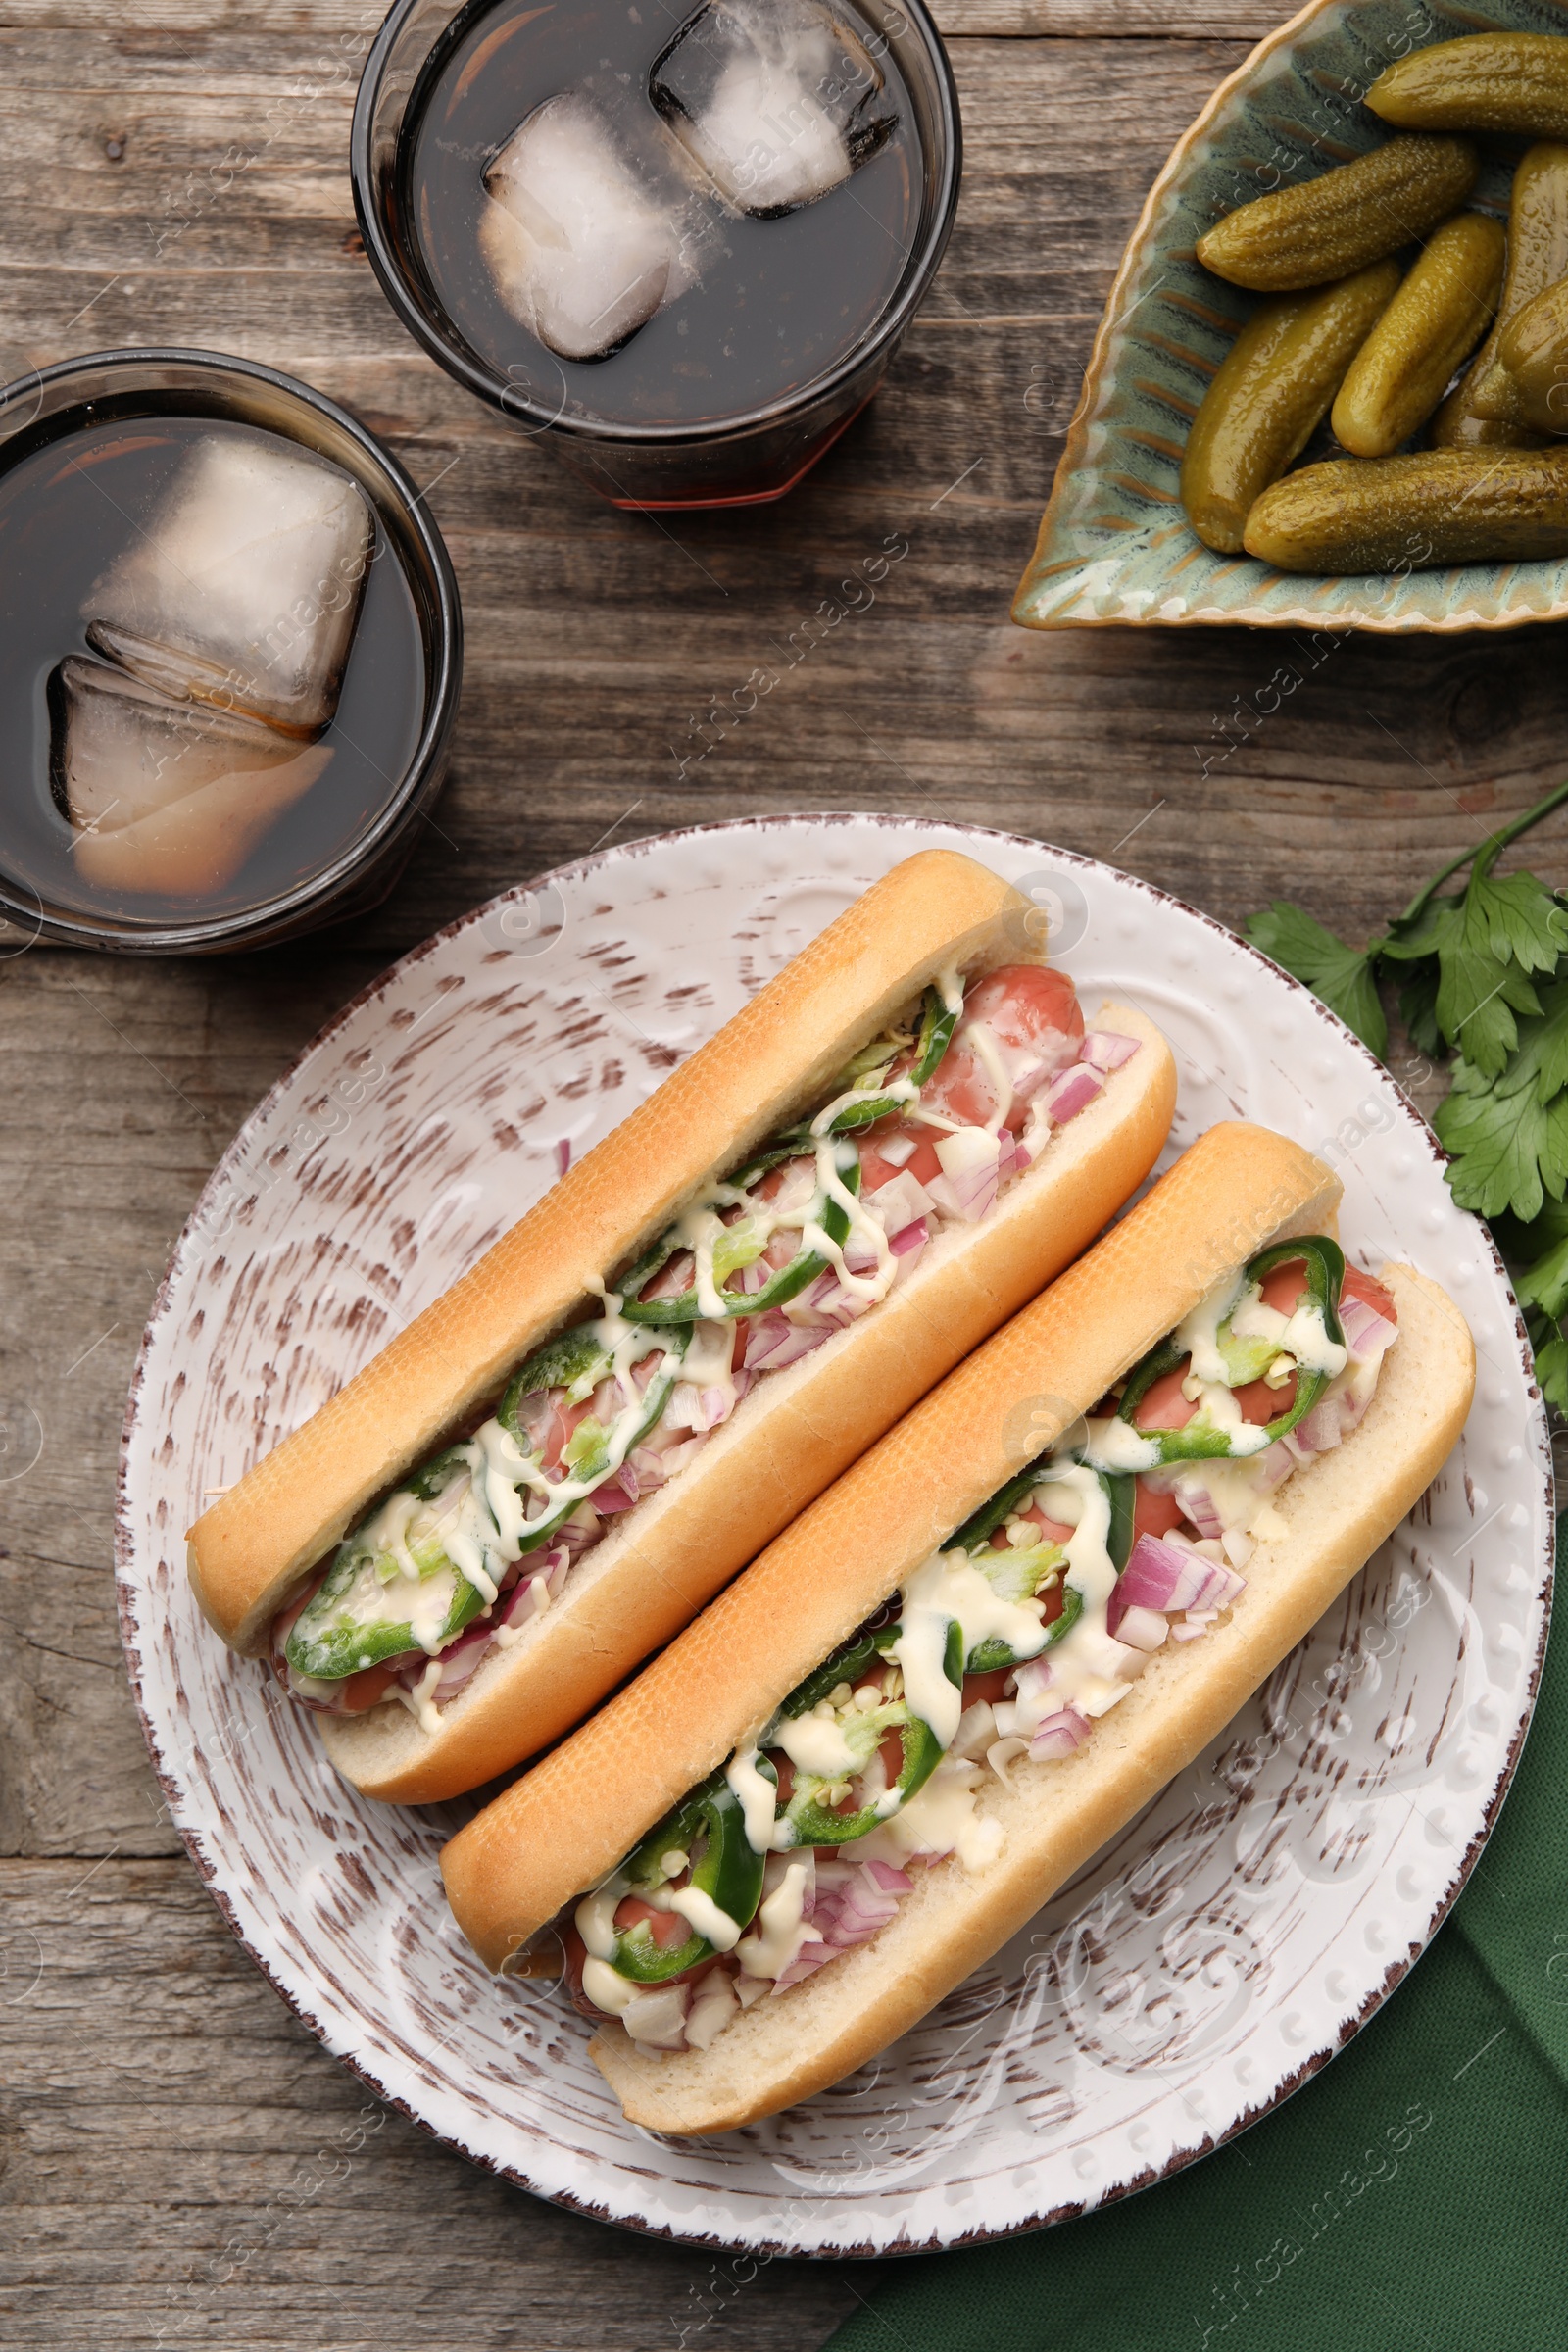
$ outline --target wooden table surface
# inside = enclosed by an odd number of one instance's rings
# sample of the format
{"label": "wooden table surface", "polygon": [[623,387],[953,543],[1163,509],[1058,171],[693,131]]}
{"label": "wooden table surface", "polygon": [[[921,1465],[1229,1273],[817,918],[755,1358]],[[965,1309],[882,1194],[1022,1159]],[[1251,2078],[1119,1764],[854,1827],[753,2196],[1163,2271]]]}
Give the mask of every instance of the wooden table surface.
{"label": "wooden table surface", "polygon": [[[1561,628],[1301,651],[1301,683],[1264,719],[1251,703],[1290,649],[1235,630],[1020,633],[1006,619],[1118,252],[1161,159],[1216,82],[1278,19],[1266,0],[949,0],[940,12],[961,91],[968,160],[956,230],[935,292],[878,399],[805,486],[773,510],[656,521],[612,511],[451,384],[395,325],[360,249],[344,159],[355,82],[376,15],[360,0],[0,0],[0,367],[4,373],[97,347],[161,341],[227,348],[303,375],[357,411],[428,490],[460,577],[467,630],[466,687],[446,798],[389,904],[346,934],[228,961],[126,960],[40,950],[0,960],[4,1085],[0,1457],[0,2339],[8,2344],[522,2347],[814,2346],[874,2280],[837,2266],[736,2266],[599,2227],[504,2188],[379,2109],[302,2031],[234,1943],[196,1882],[146,1764],[115,1628],[110,1524],[122,1403],[144,1317],[175,1235],[239,1120],[317,1029],[378,966],[473,903],[607,839],[745,813],[846,808],[934,811],[1014,829],[1120,862],[1231,922],[1284,891],[1357,939],[1445,859],[1556,778],[1568,693]],[[723,732],[701,723],[895,531],[910,548],[868,607],[840,619],[757,710]],[[1554,879],[1562,866],[1560,822],[1529,854]]]}

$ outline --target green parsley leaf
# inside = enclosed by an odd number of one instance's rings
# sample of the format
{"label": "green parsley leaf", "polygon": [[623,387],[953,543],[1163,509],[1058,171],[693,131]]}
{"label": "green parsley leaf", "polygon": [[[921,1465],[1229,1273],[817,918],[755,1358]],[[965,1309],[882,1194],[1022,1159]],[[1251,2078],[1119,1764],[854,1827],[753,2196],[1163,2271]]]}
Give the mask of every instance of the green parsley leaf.
{"label": "green parsley leaf", "polygon": [[1568,1342],[1560,1333],[1536,1346],[1535,1356],[1537,1374],[1545,1402],[1563,1416],[1568,1416]]}
{"label": "green parsley leaf", "polygon": [[1533,1084],[1543,1105],[1568,1084],[1568,974],[1541,992],[1542,1015],[1521,1025],[1518,1050],[1495,1081],[1498,1094],[1511,1094]]}
{"label": "green parsley leaf", "polygon": [[1535,1090],[1525,1086],[1512,1095],[1500,1096],[1489,1082],[1489,1074],[1462,1059],[1455,1066],[1453,1089],[1433,1119],[1440,1140],[1455,1157],[1446,1174],[1457,1204],[1490,1217],[1507,1209],[1526,1223],[1541,1211],[1546,1193],[1559,1200],[1568,1181],[1568,1097],[1559,1096],[1549,1106],[1543,1106]]}
{"label": "green parsley leaf", "polygon": [[1525,971],[1552,971],[1568,946],[1568,912],[1534,875],[1523,871],[1499,879],[1490,871],[1477,871],[1465,895],[1466,936],[1485,945],[1495,961],[1516,961]]}
{"label": "green parsley leaf", "polygon": [[1516,1275],[1514,1281],[1515,1295],[1521,1306],[1537,1308],[1555,1324],[1568,1310],[1568,1239],[1564,1239]]}
{"label": "green parsley leaf", "polygon": [[1388,1049],[1387,1020],[1377,994],[1371,963],[1376,947],[1354,952],[1300,908],[1285,901],[1274,901],[1270,907],[1251,917],[1246,928],[1249,940],[1316,994],[1381,1060]]}
{"label": "green parsley leaf", "polygon": [[1382,950],[1394,961],[1408,961],[1436,955],[1440,971],[1434,1006],[1437,1029],[1475,1067],[1492,1075],[1500,1072],[1517,1042],[1516,1012],[1539,1015],[1541,1004],[1529,977],[1515,962],[1493,953],[1491,913],[1473,913],[1466,899],[1431,901],[1416,924],[1396,928]]}

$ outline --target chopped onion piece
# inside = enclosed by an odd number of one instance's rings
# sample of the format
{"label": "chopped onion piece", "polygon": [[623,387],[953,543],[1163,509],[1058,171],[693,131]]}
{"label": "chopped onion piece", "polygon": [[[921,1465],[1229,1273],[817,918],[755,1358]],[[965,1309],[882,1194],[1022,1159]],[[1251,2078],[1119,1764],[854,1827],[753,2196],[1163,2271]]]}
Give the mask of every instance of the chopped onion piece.
{"label": "chopped onion piece", "polygon": [[1395,1344],[1398,1336],[1396,1325],[1389,1321],[1368,1300],[1347,1294],[1340,1301],[1340,1318],[1347,1346],[1352,1358],[1361,1359],[1382,1352]]}
{"label": "chopped onion piece", "polygon": [[1046,1761],[1059,1760],[1072,1753],[1091,1736],[1091,1722],[1070,1705],[1046,1718],[1037,1728],[1030,1742],[1029,1752],[1032,1759]]}
{"label": "chopped onion piece", "polygon": [[1164,1614],[1145,1606],[1129,1605],[1122,1609],[1115,1637],[1125,1644],[1152,1654],[1164,1644],[1170,1631],[1169,1622]]}
{"label": "chopped onion piece", "polygon": [[1228,1606],[1245,1589],[1245,1580],[1230,1568],[1207,1559],[1194,1547],[1184,1547],[1148,1534],[1138,1537],[1126,1568],[1117,1581],[1107,1606],[1107,1630],[1117,1635],[1124,1612],[1133,1607],[1169,1613],[1196,1608]]}
{"label": "chopped onion piece", "polygon": [[1117,1033],[1091,1031],[1085,1035],[1080,1050],[1080,1061],[1104,1072],[1110,1072],[1122,1066],[1140,1051],[1140,1041]]}
{"label": "chopped onion piece", "polygon": [[1052,1082],[1042,1099],[1044,1107],[1051,1120],[1059,1125],[1075,1116],[1097,1098],[1103,1086],[1103,1076],[1091,1066],[1079,1063],[1064,1071]]}

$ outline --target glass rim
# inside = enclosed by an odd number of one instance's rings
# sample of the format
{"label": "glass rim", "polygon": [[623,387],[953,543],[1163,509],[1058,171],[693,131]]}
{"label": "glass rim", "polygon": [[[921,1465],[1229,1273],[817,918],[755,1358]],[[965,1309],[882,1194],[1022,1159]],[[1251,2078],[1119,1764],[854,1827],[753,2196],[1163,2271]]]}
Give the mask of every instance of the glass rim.
{"label": "glass rim", "polygon": [[[931,285],[953,229],[961,178],[962,131],[956,85],[944,42],[923,0],[887,0],[914,32],[932,68],[942,150],[927,228],[910,252],[903,285],[859,343],[808,384],[773,401],[707,423],[647,424],[566,416],[521,393],[487,365],[439,333],[410,289],[407,273],[379,217],[372,142],[373,121],[391,52],[405,25],[425,0],[395,0],[370,49],[360,78],[350,135],[350,175],[356,213],[366,252],[385,297],[405,327],[441,368],[509,419],[588,442],[653,449],[712,448],[771,426],[819,404],[897,344]],[[447,25],[462,13],[461,0]]]}
{"label": "glass rim", "polygon": [[[152,953],[208,946],[243,948],[253,934],[262,946],[289,917],[333,895],[368,866],[413,813],[439,768],[455,723],[464,666],[461,600],[449,553],[437,528],[421,508],[423,496],[395,457],[350,413],[307,383],[260,362],[194,346],[124,346],[91,352],[34,369],[0,388],[0,479],[10,470],[7,445],[33,417],[14,426],[12,412],[25,400],[37,398],[32,417],[40,416],[44,391],[107,369],[189,368],[192,373],[245,378],[319,415],[354,443],[386,476],[404,524],[423,557],[434,591],[434,627],[424,648],[428,670],[420,732],[395,790],[357,839],[310,877],[252,906],[181,922],[144,922],[46,906],[37,889],[0,867],[0,912],[37,926],[32,940],[103,950]],[[107,385],[81,401],[118,397],[121,388]],[[126,383],[123,392],[152,394],[166,388]],[[406,577],[409,568],[402,552],[393,548]],[[55,413],[69,416],[72,404],[64,401]]]}

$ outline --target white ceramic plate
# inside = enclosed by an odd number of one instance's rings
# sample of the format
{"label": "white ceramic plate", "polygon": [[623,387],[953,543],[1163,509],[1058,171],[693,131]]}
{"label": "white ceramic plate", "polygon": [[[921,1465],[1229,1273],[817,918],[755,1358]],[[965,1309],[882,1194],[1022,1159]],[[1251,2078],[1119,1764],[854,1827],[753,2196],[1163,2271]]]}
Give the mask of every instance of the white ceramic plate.
{"label": "white ceramic plate", "polygon": [[[239,1133],[181,1240],[147,1334],[127,1419],[118,1530],[123,1638],[154,1761],[196,1864],[246,1947],[326,2046],[445,2141],[542,2196],[671,2237],[810,2254],[904,2252],[1012,2232],[1126,2193],[1216,2145],[1319,2069],[1397,1983],[1444,1916],[1484,1839],[1524,1737],[1544,1640],[1552,1517],[1547,1432],[1510,1295],[1482,1227],[1453,1207],[1429,1135],[1368,1054],[1306,993],[1215,924],[1138,881],[1025,840],[955,825],[856,817],[765,820],[683,833],[612,850],[482,909],[406,957],[327,1029]],[[872,878],[925,845],[958,846],[1036,892],[1090,1009],[1102,990],[1141,1004],[1171,1036],[1182,1074],[1175,1146],[1235,1112],[1286,1130],[1341,1166],[1349,1252],[1366,1265],[1397,1253],[1447,1285],[1473,1323],[1482,1370],[1463,1443],[1422,1505],[1204,1761],[1183,1776],[1004,1951],[871,2068],[774,2121],[713,2142],[662,2140],[627,2126],[587,2055],[589,2029],[553,1990],[491,1981],[456,1933],[440,1894],[436,1855],[459,1811],[397,1812],[363,1801],[325,1764],[310,1720],[205,1628],[185,1584],[182,1535],[209,1489],[228,1485],[450,1282],[584,1150]]]}

